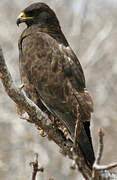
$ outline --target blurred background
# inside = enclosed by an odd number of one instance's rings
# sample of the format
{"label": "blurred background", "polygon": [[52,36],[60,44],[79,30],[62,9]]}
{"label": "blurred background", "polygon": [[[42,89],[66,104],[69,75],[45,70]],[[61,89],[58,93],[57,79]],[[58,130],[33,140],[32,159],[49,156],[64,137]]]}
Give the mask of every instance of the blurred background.
{"label": "blurred background", "polygon": [[[102,160],[102,164],[106,164],[117,160],[117,81],[117,0],[73,0],[75,1],[67,0],[55,0],[51,1],[47,0],[42,0],[42,2],[46,2],[52,9],[54,9],[59,19],[62,29],[72,48],[78,57],[83,67],[87,83],[87,87],[93,98],[95,109],[92,119],[91,128],[94,148],[96,153],[98,141],[98,128],[103,128],[105,134],[104,139],[104,151]],[[27,121],[22,120],[16,115],[14,102],[7,96],[1,83],[0,84],[0,180],[27,180],[31,179],[31,174],[32,170],[29,164],[33,160],[35,151],[39,153],[39,164],[45,168],[44,173],[38,173],[38,179],[43,180],[49,180],[49,178],[54,178],[54,180],[83,180],[82,176],[76,171],[71,170],[69,166],[73,163],[68,158],[64,158],[59,152],[60,150],[57,145],[45,138],[40,137],[38,131],[35,126],[26,122]],[[22,23],[19,29],[16,24],[16,19],[21,10],[22,10],[30,4],[38,1],[34,0],[22,0],[18,1],[14,0],[0,0],[0,43],[3,49],[6,61],[10,71],[16,84],[20,85],[19,71],[18,66],[18,48],[17,44],[19,36],[25,27]],[[117,173],[117,168],[113,171]]]}

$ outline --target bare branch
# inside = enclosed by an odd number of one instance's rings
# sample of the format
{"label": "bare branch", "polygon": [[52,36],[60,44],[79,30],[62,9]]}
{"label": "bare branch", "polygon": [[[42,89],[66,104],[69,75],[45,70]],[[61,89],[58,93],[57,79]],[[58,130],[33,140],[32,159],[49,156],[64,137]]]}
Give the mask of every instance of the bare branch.
{"label": "bare branch", "polygon": [[73,145],[74,151],[77,145],[77,143],[78,131],[79,127],[78,129],[80,118],[80,114],[78,109],[79,107],[77,105],[76,109],[77,107],[77,118],[75,127],[74,138],[74,144]]}
{"label": "bare branch", "polygon": [[115,174],[111,173],[108,171],[106,170],[109,170],[113,168],[117,167],[117,162],[115,163],[114,163],[107,165],[99,165],[100,163],[103,151],[103,145],[104,147],[103,140],[104,134],[102,130],[101,128],[99,131],[99,141],[98,150],[95,162],[93,166],[92,177],[93,180],[100,180],[101,177],[101,180],[103,180],[114,179],[112,180],[117,179],[117,176]]}
{"label": "bare branch", "polygon": [[95,166],[96,170],[100,171],[103,170],[109,170],[114,168],[117,167],[117,162],[113,163],[112,163],[108,165],[100,165],[102,166],[98,165]]}
{"label": "bare branch", "polygon": [[43,167],[39,168],[38,161],[38,153],[35,154],[35,158],[34,162],[30,162],[30,165],[33,167],[32,180],[36,180],[36,176],[38,172],[43,172],[44,170],[44,168]]}
{"label": "bare branch", "polygon": [[104,135],[101,128],[99,131],[99,143],[98,147],[97,156],[95,162],[95,164],[100,164],[101,156],[102,158],[103,148],[103,137]]}
{"label": "bare branch", "polygon": [[[0,77],[4,86],[5,90],[10,97],[18,106],[22,107],[23,110],[28,113],[29,117],[30,118],[26,121],[33,123],[44,130],[47,135],[49,140],[52,140],[61,148],[64,155],[69,155],[67,156],[71,159],[74,159],[74,156],[71,150],[73,143],[70,139],[66,139],[60,130],[55,126],[54,127],[52,123],[50,120],[47,115],[40,110],[37,105],[28,98],[25,93],[22,85],[20,88],[15,85],[12,79],[10,72],[8,71],[2,51],[1,47],[0,49]],[[79,170],[82,174],[87,180],[90,179],[91,175],[91,171],[87,165],[83,156],[78,147],[77,150],[75,152],[77,156],[76,160],[75,158],[75,162],[77,165]]]}

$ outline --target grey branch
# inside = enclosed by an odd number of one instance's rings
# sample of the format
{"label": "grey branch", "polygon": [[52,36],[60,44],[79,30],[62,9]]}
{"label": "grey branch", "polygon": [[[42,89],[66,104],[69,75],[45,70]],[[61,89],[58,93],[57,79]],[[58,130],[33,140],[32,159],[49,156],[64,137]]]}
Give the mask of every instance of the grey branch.
{"label": "grey branch", "polygon": [[[0,48],[0,77],[6,92],[13,101],[18,105],[26,112],[27,112],[32,123],[33,123],[44,130],[46,132],[47,136],[50,140],[52,140],[61,148],[61,152],[65,155],[67,155],[69,158],[74,160],[76,165],[83,176],[86,180],[91,180],[92,178],[92,173],[90,169],[88,167],[83,156],[80,151],[78,147],[75,154],[71,151],[71,150],[73,146],[73,141],[72,143],[69,139],[65,139],[65,138],[61,132],[54,126],[46,114],[41,111],[37,105],[28,98],[23,90],[23,86],[20,87],[20,88],[16,86],[12,79],[10,72],[9,72],[7,67],[5,61],[2,51],[1,46]],[[93,172],[99,172],[97,173],[98,174],[94,173],[95,175],[93,179],[97,180],[98,179],[103,180],[114,179],[112,180],[117,179],[117,178],[117,176],[105,170],[112,168],[116,166],[116,162],[115,164],[111,164],[105,167],[106,166],[99,166],[100,161],[102,154],[103,148],[99,148],[99,152],[95,163],[94,164]],[[101,137],[100,144],[101,147],[103,144],[103,137]],[[102,144],[101,142],[102,139]],[[115,177],[116,177],[116,178],[112,178]]]}
{"label": "grey branch", "polygon": [[100,164],[101,159],[103,151],[103,138],[104,134],[101,128],[99,131],[99,142],[97,156],[95,162],[94,167],[95,165],[96,164]]}
{"label": "grey branch", "polygon": [[99,141],[97,154],[95,162],[93,166],[92,179],[95,180],[101,180],[99,179],[104,180],[112,180],[110,179],[115,180],[117,179],[117,176],[114,174],[106,170],[109,170],[113,168],[117,167],[117,162],[115,163],[114,163],[107,165],[100,165],[100,163],[102,156],[104,144],[103,145],[103,140],[104,134],[101,128],[99,131]]}
{"label": "grey branch", "polygon": [[36,180],[36,176],[38,172],[43,172],[44,170],[44,168],[43,167],[39,168],[38,159],[38,153],[35,154],[35,158],[34,162],[30,162],[30,166],[32,166],[33,167],[32,180]]}

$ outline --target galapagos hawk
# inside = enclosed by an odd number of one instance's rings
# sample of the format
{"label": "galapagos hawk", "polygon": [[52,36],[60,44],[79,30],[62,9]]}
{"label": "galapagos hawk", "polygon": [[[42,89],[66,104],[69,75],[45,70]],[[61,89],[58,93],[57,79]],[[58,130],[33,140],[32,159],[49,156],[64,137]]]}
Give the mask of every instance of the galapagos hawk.
{"label": "galapagos hawk", "polygon": [[56,119],[57,119],[65,126],[73,141],[74,135],[75,127],[78,114],[80,115],[80,119],[78,127],[78,132],[77,143],[86,161],[90,168],[91,168],[94,161],[94,153],[90,133],[90,124],[91,112],[93,112],[93,103],[91,97],[86,89],[85,80],[84,74],[80,63],[67,41],[62,31],[58,20],[55,13],[49,6],[44,3],[34,3],[29,6],[22,11],[21,12],[17,19],[17,25],[24,22],[27,26],[27,27],[20,36],[18,45],[19,47],[19,62],[20,68],[21,80],[24,85],[24,89],[28,97],[32,100],[45,112],[52,115]]}

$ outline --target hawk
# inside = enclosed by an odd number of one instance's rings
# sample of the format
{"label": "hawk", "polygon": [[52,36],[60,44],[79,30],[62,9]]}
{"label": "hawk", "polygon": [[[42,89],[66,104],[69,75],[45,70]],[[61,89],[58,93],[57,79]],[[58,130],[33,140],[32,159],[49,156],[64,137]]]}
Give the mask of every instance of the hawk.
{"label": "hawk", "polygon": [[80,116],[78,127],[78,132],[77,143],[86,161],[91,169],[95,159],[92,144],[90,132],[90,122],[91,114],[93,111],[93,103],[91,97],[86,88],[84,74],[80,63],[78,59],[71,48],[62,31],[58,20],[55,13],[49,6],[44,3],[38,3],[34,3],[29,6],[22,11],[21,12],[17,19],[17,26],[21,23],[26,23],[27,27],[20,36],[18,44],[19,48],[19,64],[20,68],[21,80],[24,85],[24,89],[28,97],[35,102],[38,106],[40,108],[49,115],[51,115],[66,127],[66,128],[69,133],[72,140],[74,140],[74,136],[76,121],[78,118],[78,113]]}

